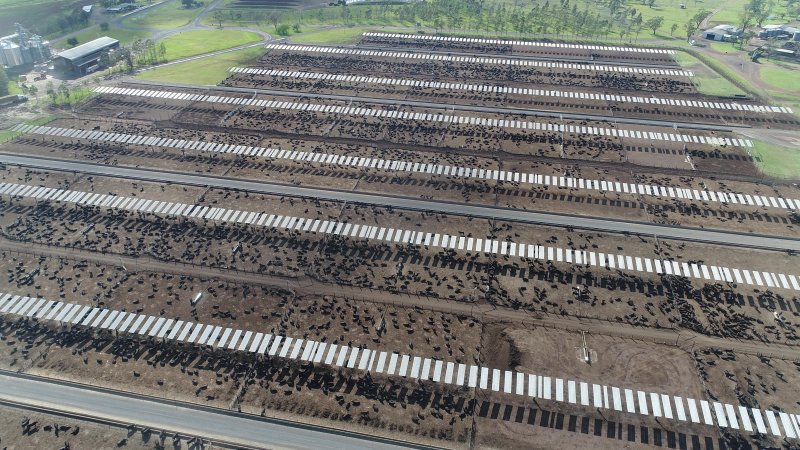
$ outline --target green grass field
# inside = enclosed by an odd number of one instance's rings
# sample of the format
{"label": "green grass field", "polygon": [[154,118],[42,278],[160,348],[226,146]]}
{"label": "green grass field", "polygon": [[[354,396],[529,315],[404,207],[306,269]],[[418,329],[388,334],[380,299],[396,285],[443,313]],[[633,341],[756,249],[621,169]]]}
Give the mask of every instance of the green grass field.
{"label": "green grass field", "polygon": [[146,39],[150,36],[149,32],[142,30],[128,30],[111,27],[105,32],[100,30],[99,26],[94,26],[79,33],[75,36],[78,41],[79,45],[85,43],[103,36],[107,36],[119,40],[122,45],[127,45],[139,39]]}
{"label": "green grass field", "polygon": [[798,82],[800,82],[800,65],[793,65],[789,63],[785,63],[775,64],[777,63],[762,60],[759,70],[760,78],[767,83],[783,90],[792,90],[800,95],[800,90],[798,90]]}
{"label": "green grass field", "polygon": [[196,17],[204,9],[201,7],[192,8],[188,9],[183,7],[181,1],[177,0],[173,0],[168,3],[155,7],[151,10],[127,19],[123,22],[126,26],[143,27],[158,29],[168,29],[177,28],[186,25]]}
{"label": "green grass field", "polygon": [[[727,0],[723,7],[713,16],[709,22],[712,26],[718,24],[736,24],[740,23],[739,14],[750,0]],[[780,16],[787,13],[787,0],[776,0],[773,5],[771,17],[764,21],[764,24],[776,24],[785,23],[792,19],[787,17],[781,20]]]}
{"label": "green grass field", "polygon": [[264,49],[259,46],[186,62],[146,71],[139,74],[137,78],[147,80],[186,83],[202,85],[213,85],[217,84],[226,78],[231,67],[245,64],[263,54]]}
{"label": "green grass field", "polygon": [[161,41],[165,45],[166,51],[166,59],[170,61],[186,57],[215,51],[261,41],[261,36],[252,32],[236,30],[196,30],[176,34],[169,36]]}
{"label": "green grass field", "polygon": [[[658,30],[657,35],[654,37],[651,29],[643,29],[638,38],[670,38],[670,33],[672,25],[677,25],[677,29],[674,33],[674,37],[680,38],[686,41],[686,36],[684,27],[689,18],[703,10],[712,10],[721,4],[723,0],[706,0],[702,1],[686,0],[656,0],[653,9],[636,1],[629,1],[625,3],[628,8],[634,8],[641,13],[644,22],[654,17],[659,16],[664,18],[663,24]],[[679,4],[684,4],[687,9],[681,9]]]}
{"label": "green grass field", "polygon": [[726,96],[743,95],[745,92],[725,78],[715,72],[701,61],[689,54],[678,50],[675,54],[675,58],[682,68],[693,71],[695,76],[691,78],[697,89],[702,94],[720,96]]}
{"label": "green grass field", "polygon": [[767,90],[770,97],[792,108],[797,116],[800,116],[800,89],[797,88],[800,77],[800,65],[787,63],[761,60],[760,64],[759,73],[760,79],[770,86]]}
{"label": "green grass field", "polygon": [[753,141],[754,147],[752,150],[753,155],[759,157],[761,161],[757,162],[757,166],[765,175],[782,178],[789,178],[800,179],[800,149],[792,149],[758,141]]}
{"label": "green grass field", "polygon": [[[596,2],[589,0],[573,0],[563,13],[553,14],[556,2],[537,0],[523,3],[516,0],[492,0],[480,3],[483,9],[479,12],[463,3],[441,0],[430,0],[418,3],[373,5],[369,4],[356,4],[348,6],[346,17],[342,7],[313,7],[300,10],[282,9],[262,9],[233,7],[234,0],[226,0],[214,13],[205,17],[203,22],[208,25],[245,26],[265,27],[271,25],[270,14],[277,14],[281,23],[291,24],[298,23],[302,26],[332,26],[341,25],[397,27],[415,29],[419,26],[429,31],[434,28],[448,33],[493,34],[515,33],[513,14],[528,14],[533,8],[549,4],[549,12],[543,15],[534,12],[532,21],[548,23],[546,29],[530,29],[528,36],[537,37],[544,33],[552,35],[560,31],[562,37],[589,35],[607,40],[619,39],[621,30],[625,29],[624,21],[615,20],[605,2]],[[642,40],[652,45],[662,43],[670,45],[677,40],[685,39],[684,26],[689,19],[702,10],[728,12],[737,15],[747,0],[734,0],[736,10],[731,12],[730,0],[656,0],[652,8],[646,5],[644,0],[623,0],[620,11],[635,11],[642,16],[643,22],[658,15],[664,18],[663,23],[654,36],[653,30],[642,27],[638,32],[632,27],[625,40]],[[615,21],[607,35],[604,27],[596,27],[570,28],[571,17],[584,11],[603,20]],[[499,5],[504,8],[502,16],[497,14]],[[676,26],[674,34],[670,36],[672,25]]]}
{"label": "green grass field", "polygon": [[738,46],[738,45],[731,42],[704,41],[703,43],[714,49],[716,51],[722,53],[732,53],[741,51]]}
{"label": "green grass field", "polygon": [[10,80],[7,85],[8,89],[8,95],[18,94],[22,94],[22,90],[16,82]]}
{"label": "green grass field", "polygon": [[[10,0],[0,0],[0,35],[12,34],[15,21],[20,23],[29,30],[50,39],[56,38],[62,33],[58,25],[58,20],[69,15],[84,5],[93,3],[92,1],[70,0],[44,0],[40,1]],[[76,31],[75,27],[68,31]],[[92,24],[90,20],[87,26]]]}
{"label": "green grass field", "polygon": [[[69,89],[70,93],[68,97],[60,93],[55,97],[55,101],[52,103],[58,106],[76,105],[87,99],[92,93],[90,88],[83,86],[74,86]],[[43,97],[49,101],[53,101],[49,96]]]}
{"label": "green grass field", "polygon": [[319,30],[308,31],[295,35],[290,38],[291,42],[316,44],[353,44],[361,37],[362,33],[371,29],[368,27],[348,27],[346,28],[338,28]]}

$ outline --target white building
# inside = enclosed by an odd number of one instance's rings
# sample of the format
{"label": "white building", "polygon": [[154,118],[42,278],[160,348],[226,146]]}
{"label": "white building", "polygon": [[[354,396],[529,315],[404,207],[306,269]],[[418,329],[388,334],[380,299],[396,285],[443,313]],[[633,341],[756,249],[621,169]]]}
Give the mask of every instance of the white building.
{"label": "white building", "polygon": [[723,25],[718,25],[703,32],[702,35],[704,39],[716,41],[730,41],[741,35],[741,30],[732,25],[722,24]]}

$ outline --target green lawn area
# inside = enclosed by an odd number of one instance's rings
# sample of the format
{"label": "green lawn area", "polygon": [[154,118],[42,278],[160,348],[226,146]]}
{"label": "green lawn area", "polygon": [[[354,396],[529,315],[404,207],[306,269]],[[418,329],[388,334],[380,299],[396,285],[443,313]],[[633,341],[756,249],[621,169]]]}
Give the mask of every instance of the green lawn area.
{"label": "green lawn area", "polygon": [[[613,19],[606,2],[599,3],[589,0],[572,0],[567,7],[555,5],[567,2],[549,2],[545,0],[534,0],[523,5],[517,0],[491,0],[481,3],[482,9],[467,7],[467,3],[444,0],[432,0],[400,4],[389,2],[381,5],[367,4],[355,4],[348,6],[346,15],[343,8],[327,6],[302,9],[263,9],[235,7],[235,0],[225,0],[213,13],[206,16],[203,21],[206,25],[245,26],[269,27],[271,14],[277,14],[279,23],[291,24],[298,23],[304,26],[356,25],[366,27],[388,26],[415,29],[418,25],[430,32],[434,28],[443,32],[476,35],[499,35],[516,32],[514,16],[548,4],[548,12],[544,14],[536,12],[527,21],[534,24],[525,31],[533,38],[545,34],[559,34],[565,38],[591,35],[595,39],[618,40],[621,28],[627,28],[626,21]],[[679,39],[685,38],[684,26],[689,18],[702,10],[714,11],[719,8],[728,9],[726,0],[656,0],[652,8],[646,5],[644,0],[623,0],[619,11],[635,11],[642,16],[643,22],[658,15],[665,19],[654,36],[652,30],[642,27],[637,38],[647,45],[670,45]],[[571,20],[575,15],[573,6],[578,14],[597,14],[602,21],[611,20],[615,21],[609,34],[605,34],[605,25],[582,26]],[[636,40],[638,34],[633,29],[626,39]],[[670,35],[672,25],[676,26],[674,37]],[[496,9],[499,6],[505,7],[499,15]],[[746,0],[732,0],[743,4]]]}
{"label": "green lawn area", "polygon": [[758,157],[762,160],[756,164],[764,174],[775,177],[786,178],[800,178],[800,149],[792,149],[758,141],[753,141],[754,147],[752,150],[753,155]]}
{"label": "green lawn area", "polygon": [[7,85],[8,89],[8,95],[18,94],[22,94],[22,90],[16,82],[10,80]]}
{"label": "green lawn area", "polygon": [[[20,5],[20,0],[0,0],[0,8],[18,6]],[[45,4],[52,3],[58,0],[32,0],[24,2],[27,5],[32,5]]]}
{"label": "green lawn area", "polygon": [[[69,89],[69,97],[66,96],[59,93],[55,98],[54,104],[58,106],[75,105],[80,103],[87,99],[92,94],[92,90],[90,88],[82,86],[74,86]],[[42,97],[48,101],[52,100],[48,95]]]}
{"label": "green lawn area", "polygon": [[739,14],[743,9],[749,0],[727,0],[725,7],[716,12],[709,21],[711,27],[717,24],[737,24],[739,21]]}
{"label": "green lawn area", "polygon": [[706,44],[718,52],[723,53],[733,53],[742,51],[734,43],[728,42],[704,41],[705,45]]}
{"label": "green lawn area", "polygon": [[791,65],[787,63],[776,64],[771,62],[766,62],[762,60],[762,65],[759,69],[760,78],[765,82],[779,88],[788,90],[793,88],[797,93],[798,83],[800,80],[800,65]]}
{"label": "green lawn area", "polygon": [[146,39],[150,34],[149,32],[141,30],[128,30],[111,27],[106,31],[100,31],[99,25],[85,30],[75,36],[78,40],[79,45],[85,43],[103,36],[107,36],[119,40],[122,45],[127,45],[139,39]]}
{"label": "green lawn area", "polygon": [[159,68],[140,73],[135,77],[146,80],[186,83],[202,85],[213,85],[217,84],[226,78],[231,67],[245,64],[263,54],[264,49],[260,46],[203,58]]}
{"label": "green lawn area", "polygon": [[180,27],[186,25],[198,15],[203,10],[202,6],[188,9],[183,6],[180,0],[173,0],[167,4],[156,6],[152,10],[124,20],[124,24],[128,26],[133,26],[163,29],[168,29]]}
{"label": "green lawn area", "polygon": [[[280,23],[291,25],[297,23],[303,26],[333,26],[337,25],[384,26],[396,26],[414,28],[416,21],[412,20],[400,20],[395,12],[404,5],[387,4],[380,7],[380,13],[377,5],[355,4],[348,7],[352,14],[351,18],[347,21],[342,18],[342,8],[326,6],[303,9],[278,9],[233,7],[233,1],[225,1],[214,13],[206,15],[202,21],[205,25],[216,26],[242,26],[261,27],[266,31],[274,33],[274,28],[269,16],[273,13],[278,15]],[[368,18],[366,11],[370,11]]]}
{"label": "green lawn area", "polygon": [[767,91],[772,98],[793,109],[795,114],[800,116],[800,89],[797,88],[798,80],[800,80],[800,65],[795,65],[783,62],[779,63],[761,59],[760,63],[759,74],[761,80],[775,88],[768,88]]}
{"label": "green lawn area", "polygon": [[[30,31],[35,32],[47,38],[52,39],[65,32],[78,30],[75,28],[67,27],[63,30],[58,24],[59,20],[64,18],[77,8],[84,5],[93,3],[94,1],[88,0],[84,3],[79,0],[0,0],[0,35],[4,36],[13,33],[15,22],[19,22]],[[92,24],[90,19],[87,26]]]}
{"label": "green lawn area", "polygon": [[363,32],[370,30],[370,27],[349,27],[345,28],[338,28],[310,31],[298,34],[291,37],[291,42],[315,44],[353,44],[360,38]]}
{"label": "green lawn area", "polygon": [[160,42],[164,43],[166,50],[166,57],[168,61],[243,45],[261,41],[261,36],[252,32],[237,30],[196,30],[175,34],[167,37]]}
{"label": "green lawn area", "polygon": [[[673,24],[678,25],[674,35],[685,40],[686,36],[684,27],[689,18],[703,10],[712,11],[721,4],[723,0],[706,0],[702,1],[686,0],[656,0],[653,9],[647,6],[638,1],[629,1],[625,3],[628,8],[635,8],[642,16],[644,22],[653,17],[660,16],[664,18],[663,24],[658,30],[658,36],[669,38],[670,31]],[[639,36],[640,39],[649,38],[653,38],[651,29],[644,28]],[[680,9],[680,4],[684,4],[687,9]]]}
{"label": "green lawn area", "polygon": [[[750,0],[726,0],[725,7],[720,9],[720,11],[712,16],[709,22],[711,26],[719,24],[732,24],[737,25],[740,21],[739,14]],[[791,20],[790,18],[780,19],[780,15],[787,13],[787,0],[777,0],[773,4],[771,18],[766,19],[763,24],[781,24]],[[710,10],[713,8],[707,8]]]}
{"label": "green lawn area", "polygon": [[725,78],[715,72],[701,61],[689,54],[678,50],[675,54],[675,58],[682,68],[693,71],[694,77],[691,78],[699,93],[708,95],[721,96],[726,96],[741,95],[745,94],[742,90]]}

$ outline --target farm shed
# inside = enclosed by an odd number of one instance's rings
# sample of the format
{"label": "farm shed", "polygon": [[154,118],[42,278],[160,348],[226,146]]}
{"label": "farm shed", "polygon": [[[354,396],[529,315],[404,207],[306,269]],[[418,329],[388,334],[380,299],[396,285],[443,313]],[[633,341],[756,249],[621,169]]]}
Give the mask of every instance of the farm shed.
{"label": "farm shed", "polygon": [[109,37],[102,37],[62,52],[54,57],[54,63],[56,70],[65,73],[71,73],[83,75],[92,71],[98,65],[99,59],[103,52],[107,50],[119,47],[119,41]]}

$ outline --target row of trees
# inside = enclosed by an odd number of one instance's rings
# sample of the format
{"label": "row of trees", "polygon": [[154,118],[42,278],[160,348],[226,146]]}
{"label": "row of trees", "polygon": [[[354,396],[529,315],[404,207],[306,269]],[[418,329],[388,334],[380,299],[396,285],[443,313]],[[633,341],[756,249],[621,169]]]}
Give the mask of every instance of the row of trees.
{"label": "row of trees", "polygon": [[135,67],[140,66],[156,64],[166,62],[166,47],[164,43],[156,44],[153,40],[137,40],[132,45],[120,47],[112,52],[104,52],[101,56],[99,61],[101,66],[111,68],[115,67],[123,71],[132,71]]}
{"label": "row of trees", "polygon": [[131,51],[136,57],[136,62],[140,65],[149,65],[166,62],[166,47],[164,43],[157,44],[149,39],[147,40],[138,40],[133,43],[131,47]]}
{"label": "row of trees", "polygon": [[[224,23],[239,24],[257,24],[270,23],[276,27],[281,23],[333,23],[349,24],[382,22],[389,23],[399,22],[433,28],[438,31],[454,31],[496,33],[542,34],[560,36],[580,36],[589,38],[612,37],[638,37],[643,30],[650,30],[655,34],[665,23],[663,15],[644,20],[640,10],[633,6],[631,0],[541,0],[530,2],[519,0],[500,2],[488,0],[429,0],[403,3],[360,4],[350,5],[335,2],[331,7],[308,10],[265,10],[232,8],[216,10],[213,16],[216,23],[221,27]],[[640,0],[641,4],[654,8],[661,0]],[[670,35],[674,35],[679,27],[676,23],[669,28]]]}

